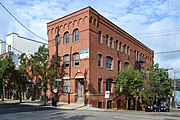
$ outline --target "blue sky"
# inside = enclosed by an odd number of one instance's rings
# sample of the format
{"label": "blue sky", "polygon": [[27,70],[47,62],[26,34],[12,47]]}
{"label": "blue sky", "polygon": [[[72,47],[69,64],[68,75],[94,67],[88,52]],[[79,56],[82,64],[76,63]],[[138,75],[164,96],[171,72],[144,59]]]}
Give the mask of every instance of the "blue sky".
{"label": "blue sky", "polygon": [[[104,0],[26,0],[1,0],[1,3],[20,21],[28,28],[35,33],[44,38],[47,39],[47,23],[51,21],[64,16],[78,10],[88,6],[92,7],[102,15],[111,21],[115,24],[129,33],[153,50],[156,53],[164,51],[171,51],[180,50],[180,0],[108,0],[110,1]],[[26,30],[17,22],[0,6],[0,16],[4,16],[0,18],[0,39],[5,40],[6,35],[12,32],[17,32],[20,36],[29,37],[41,41],[40,39],[36,37]],[[180,78],[180,52],[175,53],[161,54],[155,54],[155,63],[160,63],[161,67],[169,68],[173,68],[173,71],[170,72],[171,77],[173,72],[176,72],[176,77]]]}

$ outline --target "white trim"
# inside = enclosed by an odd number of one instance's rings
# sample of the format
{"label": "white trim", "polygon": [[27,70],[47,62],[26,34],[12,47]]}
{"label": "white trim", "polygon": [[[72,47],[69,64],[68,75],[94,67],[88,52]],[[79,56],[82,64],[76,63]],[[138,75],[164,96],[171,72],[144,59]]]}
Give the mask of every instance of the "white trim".
{"label": "white trim", "polygon": [[70,79],[70,77],[63,77],[63,79]]}
{"label": "white trim", "polygon": [[84,80],[84,76],[75,76],[75,79],[83,78]]}

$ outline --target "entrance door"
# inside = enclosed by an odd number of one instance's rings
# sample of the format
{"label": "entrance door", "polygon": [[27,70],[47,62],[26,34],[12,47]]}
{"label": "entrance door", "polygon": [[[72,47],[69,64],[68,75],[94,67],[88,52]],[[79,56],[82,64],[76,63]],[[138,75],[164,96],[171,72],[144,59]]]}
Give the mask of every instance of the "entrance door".
{"label": "entrance door", "polygon": [[121,107],[121,99],[117,100],[117,109],[120,109]]}
{"label": "entrance door", "polygon": [[84,98],[83,100],[84,94],[84,79],[78,79],[77,82],[77,91],[78,97],[78,101],[83,102]]}

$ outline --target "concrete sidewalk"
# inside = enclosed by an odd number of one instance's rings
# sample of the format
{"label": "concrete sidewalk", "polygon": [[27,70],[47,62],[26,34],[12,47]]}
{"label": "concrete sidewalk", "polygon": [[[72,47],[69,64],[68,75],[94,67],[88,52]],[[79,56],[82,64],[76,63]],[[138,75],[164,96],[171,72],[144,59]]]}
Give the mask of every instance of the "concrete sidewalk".
{"label": "concrete sidewalk", "polygon": [[[40,106],[45,107],[50,107],[59,109],[70,110],[87,110],[102,111],[106,111],[103,109],[97,108],[89,106],[85,106],[84,104],[78,104],[74,103],[68,104],[59,102],[58,104],[57,102],[57,106],[52,106],[52,103],[51,102],[47,102],[47,104],[48,105],[44,106],[44,103],[42,101],[38,100],[34,101],[28,100],[22,100],[22,103],[19,104],[25,105]],[[0,104],[7,103],[17,103],[21,102],[19,100],[5,99],[4,101],[0,100]]]}

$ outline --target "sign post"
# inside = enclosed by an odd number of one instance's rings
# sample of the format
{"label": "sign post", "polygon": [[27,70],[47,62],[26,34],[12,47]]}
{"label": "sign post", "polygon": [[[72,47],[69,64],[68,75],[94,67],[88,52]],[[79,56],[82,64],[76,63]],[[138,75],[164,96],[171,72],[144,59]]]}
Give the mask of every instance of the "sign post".
{"label": "sign post", "polygon": [[105,109],[107,109],[107,100],[110,96],[110,91],[105,91],[105,95],[106,103]]}

